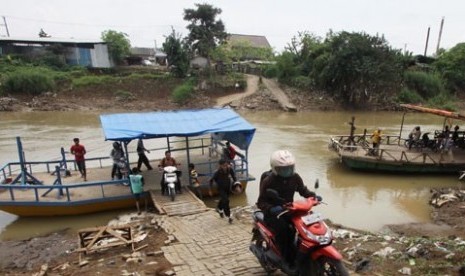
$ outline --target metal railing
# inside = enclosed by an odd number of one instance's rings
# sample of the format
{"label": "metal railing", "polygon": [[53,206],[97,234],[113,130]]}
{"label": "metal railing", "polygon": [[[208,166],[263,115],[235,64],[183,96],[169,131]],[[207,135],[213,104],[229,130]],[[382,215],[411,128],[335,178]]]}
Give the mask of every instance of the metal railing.
{"label": "metal railing", "polygon": [[[4,196],[0,197],[0,202],[41,202],[45,204],[52,202],[72,202],[97,200],[104,198],[110,198],[131,195],[131,189],[129,186],[128,179],[121,179],[123,180],[108,181],[81,183],[83,184],[57,185],[0,185],[0,190],[4,190],[7,191],[9,196]],[[57,192],[57,197],[53,201],[44,197],[51,192]],[[80,189],[83,192],[75,192]],[[88,192],[92,189],[92,195]],[[122,186],[119,188],[114,186]],[[85,197],[81,196],[85,193]]]}
{"label": "metal railing", "polygon": [[[70,164],[76,172],[78,169],[75,160],[54,160],[52,161],[27,161],[22,164],[19,162],[12,162],[8,163],[1,168],[0,169],[0,173],[4,180],[13,175],[13,173],[22,171],[21,165],[28,173],[32,174],[35,172],[45,172],[50,173],[54,172],[57,165],[61,169],[68,168]],[[86,164],[93,163],[98,163],[98,167],[103,168],[103,160],[107,160],[111,158],[107,157],[95,157],[93,158],[86,158]]]}

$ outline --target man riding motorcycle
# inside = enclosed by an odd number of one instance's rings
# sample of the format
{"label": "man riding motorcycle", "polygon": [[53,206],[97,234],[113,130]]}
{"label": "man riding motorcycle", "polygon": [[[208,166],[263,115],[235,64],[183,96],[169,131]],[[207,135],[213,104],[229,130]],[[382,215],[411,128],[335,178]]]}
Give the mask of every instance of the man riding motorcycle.
{"label": "man riding motorcycle", "polygon": [[[306,198],[311,197],[316,197],[315,193],[307,189],[303,182],[302,178],[295,172],[295,158],[288,150],[279,150],[272,153],[270,159],[271,173],[264,174],[260,183],[260,190],[258,200],[256,204],[264,213],[264,221],[275,233],[275,240],[284,258],[289,265],[292,266],[295,258],[296,251],[293,245],[293,238],[295,234],[295,230],[291,225],[290,217],[287,214],[277,217],[278,214],[282,213],[285,209],[283,205],[294,202],[294,193],[297,191],[302,196]],[[277,202],[276,198],[270,198],[267,194],[267,189],[272,189],[278,192],[280,198],[284,199],[284,202]]]}

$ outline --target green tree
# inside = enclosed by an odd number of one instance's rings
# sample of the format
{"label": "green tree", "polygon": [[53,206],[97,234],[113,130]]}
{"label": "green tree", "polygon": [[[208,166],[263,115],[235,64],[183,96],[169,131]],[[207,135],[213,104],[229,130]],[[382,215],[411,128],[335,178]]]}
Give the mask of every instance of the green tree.
{"label": "green tree", "polygon": [[190,46],[192,53],[209,58],[210,56],[210,52],[223,42],[227,38],[227,34],[225,31],[225,26],[221,20],[216,20],[216,17],[223,11],[208,4],[194,4],[198,9],[184,9],[184,20],[191,22],[187,27],[189,34],[187,37],[187,44]]}
{"label": "green tree", "polygon": [[332,93],[341,99],[347,104],[354,107],[361,107],[373,97],[384,97],[383,93],[390,88],[394,88],[397,91],[400,85],[403,69],[402,56],[399,50],[393,50],[388,44],[384,37],[373,36],[363,33],[356,33],[342,32],[337,34],[330,33],[326,39],[324,53],[321,53],[315,60],[311,75],[320,87]]}
{"label": "green tree", "polygon": [[315,60],[321,53],[323,49],[323,43],[321,42],[321,38],[311,33],[305,31],[299,33],[290,40],[292,41],[286,45],[285,50],[291,53],[294,57],[294,61],[299,67],[302,72],[302,75],[307,76],[309,75],[312,69]]}
{"label": "green tree", "polygon": [[295,56],[293,53],[284,51],[281,55],[277,57],[277,62],[276,67],[278,72],[277,73],[278,80],[283,83],[287,83],[287,84],[291,83],[292,79],[299,76],[300,74],[300,70],[299,65],[295,63]]}
{"label": "green tree", "polygon": [[180,35],[176,33],[174,29],[172,29],[172,33],[166,37],[165,41],[162,45],[163,50],[167,55],[168,62],[171,67],[171,70],[174,75],[178,77],[185,77],[188,71],[189,65],[189,61],[188,56],[187,47]]}
{"label": "green tree", "polygon": [[124,60],[130,53],[130,49],[131,47],[130,42],[126,33],[114,31],[115,30],[107,30],[101,33],[101,39],[107,43],[110,56],[116,64],[122,64]]}
{"label": "green tree", "polygon": [[465,91],[465,43],[459,43],[448,51],[444,52],[439,56],[437,60],[433,65],[439,73],[445,82],[447,89],[453,92],[461,92]]}

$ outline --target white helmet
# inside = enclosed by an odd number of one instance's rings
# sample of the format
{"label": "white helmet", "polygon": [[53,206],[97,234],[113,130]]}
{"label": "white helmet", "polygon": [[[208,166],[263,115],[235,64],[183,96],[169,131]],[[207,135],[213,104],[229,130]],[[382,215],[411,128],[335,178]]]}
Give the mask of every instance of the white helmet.
{"label": "white helmet", "polygon": [[295,159],[293,155],[287,150],[279,150],[272,153],[270,160],[270,165],[273,173],[282,177],[290,177],[294,175],[295,171]]}

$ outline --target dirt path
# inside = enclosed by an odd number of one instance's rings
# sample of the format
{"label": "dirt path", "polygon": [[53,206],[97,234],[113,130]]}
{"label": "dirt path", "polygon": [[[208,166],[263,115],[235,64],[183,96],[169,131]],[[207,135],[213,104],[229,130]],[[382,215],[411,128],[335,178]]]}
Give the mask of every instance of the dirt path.
{"label": "dirt path", "polygon": [[240,100],[257,92],[258,90],[258,83],[259,79],[258,76],[252,75],[246,75],[247,77],[247,89],[243,92],[238,93],[225,96],[221,97],[217,99],[217,102],[215,107],[222,107],[226,106],[235,101]]}
{"label": "dirt path", "polygon": [[[223,107],[229,105],[235,101],[239,101],[243,99],[256,93],[259,89],[259,84],[260,80],[258,76],[252,75],[247,75],[247,88],[244,92],[233,94],[218,98],[217,101],[216,107]],[[275,80],[262,78],[263,83],[271,94],[271,95],[279,104],[282,109],[286,111],[298,111],[295,105],[291,103],[289,99],[283,90],[279,86]]]}

